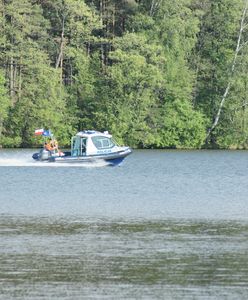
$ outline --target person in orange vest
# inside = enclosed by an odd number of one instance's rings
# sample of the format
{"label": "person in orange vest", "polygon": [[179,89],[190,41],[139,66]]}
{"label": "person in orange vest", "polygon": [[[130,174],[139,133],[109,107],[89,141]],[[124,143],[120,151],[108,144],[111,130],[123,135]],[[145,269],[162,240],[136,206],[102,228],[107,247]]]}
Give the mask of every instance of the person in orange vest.
{"label": "person in orange vest", "polygon": [[54,139],[55,140],[51,140],[47,142],[45,142],[44,147],[44,148],[52,154],[58,153],[59,156],[64,156],[64,153],[58,149],[58,142]]}
{"label": "person in orange vest", "polygon": [[50,143],[46,142],[45,141],[44,146],[45,150],[50,151]]}
{"label": "person in orange vest", "polygon": [[46,142],[45,141],[44,148],[48,151],[53,151],[54,150],[53,145],[51,140]]}

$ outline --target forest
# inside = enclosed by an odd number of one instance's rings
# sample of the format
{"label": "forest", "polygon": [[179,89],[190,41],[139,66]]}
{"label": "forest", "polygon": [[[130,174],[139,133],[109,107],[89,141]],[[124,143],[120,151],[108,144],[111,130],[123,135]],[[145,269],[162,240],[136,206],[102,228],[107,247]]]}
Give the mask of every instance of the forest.
{"label": "forest", "polygon": [[72,135],[83,129],[108,130],[120,144],[125,144],[137,148],[157,148],[190,149],[210,148],[217,149],[248,149],[248,0],[0,0],[0,147],[36,147],[42,140],[34,136],[35,128],[51,129],[61,145],[68,146]]}

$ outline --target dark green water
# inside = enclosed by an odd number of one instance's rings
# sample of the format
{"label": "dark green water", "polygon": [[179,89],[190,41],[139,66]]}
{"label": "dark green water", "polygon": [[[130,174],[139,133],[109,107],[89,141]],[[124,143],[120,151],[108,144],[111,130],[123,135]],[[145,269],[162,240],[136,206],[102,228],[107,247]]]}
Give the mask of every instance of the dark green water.
{"label": "dark green water", "polygon": [[184,152],[136,151],[121,167],[115,168],[94,166],[80,167],[61,167],[33,165],[29,158],[30,153],[23,152],[24,158],[20,158],[13,152],[4,151],[0,161],[0,299],[134,299],[248,299],[248,187],[247,183],[248,159],[248,152]]}

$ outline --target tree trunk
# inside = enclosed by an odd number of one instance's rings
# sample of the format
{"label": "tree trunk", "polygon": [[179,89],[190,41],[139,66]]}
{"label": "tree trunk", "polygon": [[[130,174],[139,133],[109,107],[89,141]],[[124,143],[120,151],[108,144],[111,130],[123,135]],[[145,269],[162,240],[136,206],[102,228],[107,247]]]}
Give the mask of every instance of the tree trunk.
{"label": "tree trunk", "polygon": [[[104,13],[104,0],[101,0],[100,3],[100,16],[101,26],[103,29],[104,19],[103,21]],[[101,67],[103,71],[104,69],[104,46],[101,38],[101,50],[100,48],[101,56]]]}
{"label": "tree trunk", "polygon": [[18,98],[20,101],[22,89],[22,64],[21,62],[19,69],[19,75],[18,90]]}
{"label": "tree trunk", "polygon": [[63,15],[62,24],[61,37],[60,50],[56,63],[56,69],[60,67],[61,71],[61,76],[60,74],[61,78],[60,78],[61,80],[61,85],[63,81],[63,61],[64,45],[64,39],[65,23],[65,18]]}
{"label": "tree trunk", "polygon": [[151,15],[149,16],[153,16],[156,10],[159,6],[161,1],[159,0],[152,0],[152,1],[149,14]]}
{"label": "tree trunk", "polygon": [[10,62],[10,74],[9,79],[10,77],[9,81],[10,79],[10,94],[12,106],[14,106],[15,102],[14,97],[14,61],[12,56],[11,55]]}

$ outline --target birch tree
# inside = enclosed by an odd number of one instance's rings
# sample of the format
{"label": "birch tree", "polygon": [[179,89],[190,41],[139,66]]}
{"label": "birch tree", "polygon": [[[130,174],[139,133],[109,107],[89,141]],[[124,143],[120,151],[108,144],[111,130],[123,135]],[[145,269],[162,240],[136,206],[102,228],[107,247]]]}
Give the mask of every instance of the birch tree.
{"label": "birch tree", "polygon": [[237,40],[236,47],[234,54],[233,61],[231,66],[230,73],[226,88],[222,97],[218,108],[217,113],[212,124],[207,133],[206,141],[208,142],[210,135],[218,124],[222,110],[229,93],[231,86],[232,82],[232,78],[234,74],[236,68],[237,60],[238,56],[244,47],[248,44],[248,40],[245,39],[245,34],[248,26],[247,17],[248,4],[248,0],[244,0],[244,6],[242,15],[240,23],[239,31]]}

